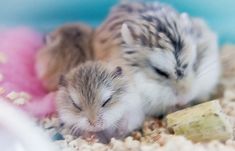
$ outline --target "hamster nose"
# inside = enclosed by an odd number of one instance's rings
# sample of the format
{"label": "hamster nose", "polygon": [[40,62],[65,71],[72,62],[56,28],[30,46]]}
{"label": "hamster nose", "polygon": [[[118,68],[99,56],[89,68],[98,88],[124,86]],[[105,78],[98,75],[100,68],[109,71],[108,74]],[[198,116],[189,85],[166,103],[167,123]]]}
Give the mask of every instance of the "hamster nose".
{"label": "hamster nose", "polygon": [[177,76],[177,80],[179,80],[183,78],[184,76],[184,74],[182,70],[178,69],[176,71]]}
{"label": "hamster nose", "polygon": [[91,120],[90,118],[88,121],[90,125],[94,126],[96,122],[96,120],[94,119]]}

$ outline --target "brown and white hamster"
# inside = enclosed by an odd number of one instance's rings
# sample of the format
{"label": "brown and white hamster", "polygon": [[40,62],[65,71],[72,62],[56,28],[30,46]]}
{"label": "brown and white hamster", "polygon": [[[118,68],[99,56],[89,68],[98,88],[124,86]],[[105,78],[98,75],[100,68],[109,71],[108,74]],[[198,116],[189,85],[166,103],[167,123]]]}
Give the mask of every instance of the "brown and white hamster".
{"label": "brown and white hamster", "polygon": [[133,2],[117,5],[111,12],[106,21],[98,28],[94,34],[96,45],[99,49],[95,50],[95,52],[102,55],[101,50],[105,54],[111,50],[118,49],[123,52],[123,56],[126,60],[130,70],[134,71],[134,79],[136,86],[136,92],[141,94],[143,100],[145,100],[145,108],[147,113],[151,115],[158,115],[167,112],[169,108],[179,105],[184,105],[195,100],[203,100],[209,96],[218,83],[220,74],[220,63],[217,39],[215,33],[209,29],[203,20],[191,17],[184,13],[179,13],[168,5],[157,2],[151,2],[147,3],[143,2]]}
{"label": "brown and white hamster", "polygon": [[72,133],[75,134],[90,132],[100,134],[104,137],[99,139],[104,140],[109,141],[111,137],[120,138],[125,136],[135,129],[140,127],[144,119],[144,115],[140,101],[140,99],[127,80],[121,67],[117,66],[111,66],[106,63],[96,62],[88,62],[78,66],[61,78],[60,85],[57,96],[57,107],[60,118],[66,125],[71,126]]}
{"label": "brown and white hamster", "polygon": [[79,23],[74,24],[69,24],[61,26],[51,33],[48,34],[45,39],[45,46],[38,52],[36,66],[37,73],[39,77],[43,81],[43,85],[49,90],[56,90],[58,85],[58,81],[61,74],[68,72],[69,70],[77,65],[93,58],[93,55],[91,45],[91,41],[93,33],[93,29],[87,25]]}

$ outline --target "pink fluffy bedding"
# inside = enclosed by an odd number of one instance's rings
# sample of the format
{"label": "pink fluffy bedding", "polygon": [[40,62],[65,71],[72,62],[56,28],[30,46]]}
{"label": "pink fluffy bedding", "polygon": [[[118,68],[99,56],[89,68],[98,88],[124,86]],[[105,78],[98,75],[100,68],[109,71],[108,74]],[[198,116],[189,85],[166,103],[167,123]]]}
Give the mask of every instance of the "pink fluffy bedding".
{"label": "pink fluffy bedding", "polygon": [[[27,28],[15,28],[2,31],[0,31],[0,96],[6,98],[8,102],[24,110],[28,113],[34,116],[38,117],[42,117],[46,115],[51,114],[55,112],[54,97],[55,94],[47,92],[43,87],[40,80],[37,77],[35,70],[35,57],[37,52],[43,44],[42,38],[41,34],[31,29]],[[19,98],[23,96],[23,98]]]}

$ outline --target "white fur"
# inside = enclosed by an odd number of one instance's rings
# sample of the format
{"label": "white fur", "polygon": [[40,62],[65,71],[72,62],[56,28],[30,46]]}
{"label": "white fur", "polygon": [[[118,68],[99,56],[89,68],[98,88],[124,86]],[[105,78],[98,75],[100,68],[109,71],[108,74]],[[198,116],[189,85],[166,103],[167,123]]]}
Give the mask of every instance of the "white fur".
{"label": "white fur", "polygon": [[101,95],[102,99],[101,97],[102,101],[104,101],[104,102],[112,96],[113,92],[112,90],[104,87],[104,88],[101,89],[101,93],[102,97]]}
{"label": "white fur", "polygon": [[75,101],[78,106],[79,104],[79,100],[76,99],[78,99],[76,89],[72,88],[71,89],[69,94],[73,101]]}
{"label": "white fur", "polygon": [[134,44],[134,40],[131,34],[129,28],[128,30],[128,25],[124,23],[123,25],[122,23],[121,33],[124,40],[127,44]]}
{"label": "white fur", "polygon": [[171,73],[171,75],[175,75],[173,74],[175,73],[170,71],[174,71],[174,67],[176,63],[176,62],[172,53],[171,51],[163,53],[161,50],[154,50],[157,52],[153,55],[150,54],[149,57],[150,61],[154,66],[160,68],[158,69],[163,69],[161,70],[168,72],[166,73]]}
{"label": "white fur", "polygon": [[165,112],[167,108],[176,104],[176,101],[175,96],[173,93],[173,92],[170,87],[166,87],[163,85],[161,85],[156,81],[149,78],[143,73],[142,73],[138,72],[140,73],[135,74],[135,80],[137,92],[141,95],[141,99],[143,100],[143,107],[145,111],[148,115],[159,115]]}
{"label": "white fur", "polygon": [[198,41],[199,46],[209,42],[208,47],[208,48],[205,54],[206,57],[205,58],[203,61],[203,65],[199,67],[199,74],[196,80],[195,79],[193,90],[195,90],[192,97],[194,97],[200,100],[201,99],[206,99],[208,98],[208,94],[210,94],[218,83],[221,72],[221,67],[219,55],[219,51],[217,42],[217,38],[215,34],[211,32],[206,28],[206,24],[201,20],[197,20],[196,19],[195,24],[199,24],[204,31],[205,37],[205,39],[200,39],[199,43]]}
{"label": "white fur", "polygon": [[125,104],[127,110],[126,111],[124,118],[126,118],[128,122],[128,124],[126,128],[128,130],[128,134],[129,133],[137,128],[139,128],[142,124],[145,116],[144,113],[142,103],[142,101],[140,96],[137,92],[136,94],[136,90],[131,90],[127,93],[130,93],[123,99],[128,100],[127,104]]}
{"label": "white fur", "polygon": [[194,85],[192,89],[192,96],[190,97],[200,100],[207,99],[209,95],[217,84],[219,79],[220,73],[220,65],[218,61],[218,56],[214,55],[210,55],[210,58],[209,55],[207,59],[204,63],[203,66],[201,66],[199,70],[200,72],[199,77],[196,78],[198,79],[195,79]]}
{"label": "white fur", "polygon": [[26,149],[32,151],[59,151],[59,149],[55,146],[52,143],[41,129],[37,127],[33,121],[26,115],[22,112],[6,103],[5,102],[7,101],[2,98],[0,98],[0,122],[1,128],[5,128],[6,131],[6,129],[14,136],[18,139],[18,144],[11,144],[14,145],[23,145],[23,148],[19,148],[22,149]]}
{"label": "white fur", "polygon": [[[107,130],[107,134],[109,138],[113,137],[122,138],[134,130],[140,128],[144,120],[145,114],[143,108],[142,101],[138,93],[132,88],[131,87],[123,97],[121,101],[122,101],[123,105],[121,108],[121,106],[115,109],[116,114],[119,114],[119,119],[118,123],[115,124],[116,126],[109,127]],[[111,121],[112,117],[109,117],[108,121]]]}

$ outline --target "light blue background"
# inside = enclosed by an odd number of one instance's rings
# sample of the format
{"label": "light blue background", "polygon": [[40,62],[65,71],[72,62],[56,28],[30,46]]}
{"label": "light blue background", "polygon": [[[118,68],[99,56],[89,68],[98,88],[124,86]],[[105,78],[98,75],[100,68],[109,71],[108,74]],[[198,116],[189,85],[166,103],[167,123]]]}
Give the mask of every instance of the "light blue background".
{"label": "light blue background", "polygon": [[[48,31],[57,26],[66,22],[81,21],[85,22],[93,26],[97,26],[104,19],[108,12],[111,6],[118,2],[118,0],[0,0],[0,24],[7,26],[18,26],[25,25],[32,26],[42,31]],[[190,15],[203,17],[215,31],[219,34],[220,42],[223,43],[235,43],[235,0],[162,0],[162,1],[170,4],[180,11],[184,11],[189,13]]]}

